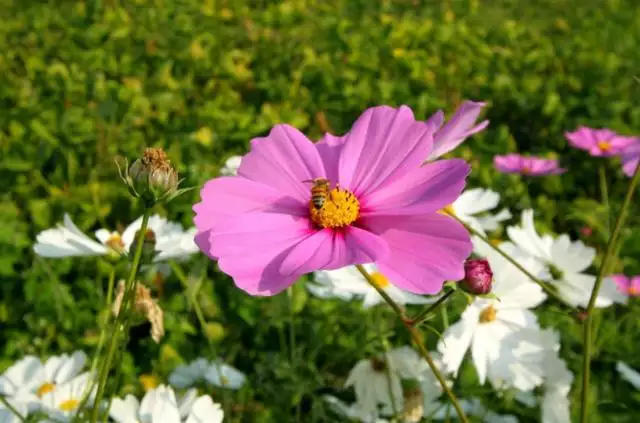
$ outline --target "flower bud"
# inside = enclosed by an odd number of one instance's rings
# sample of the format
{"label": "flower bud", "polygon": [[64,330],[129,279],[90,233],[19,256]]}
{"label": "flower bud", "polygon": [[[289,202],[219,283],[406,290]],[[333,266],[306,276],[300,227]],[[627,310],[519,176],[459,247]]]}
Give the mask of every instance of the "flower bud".
{"label": "flower bud", "polygon": [[492,287],[493,277],[493,273],[488,261],[485,259],[472,259],[466,261],[464,265],[465,276],[459,285],[467,292],[476,295],[484,295],[490,293]]}
{"label": "flower bud", "polygon": [[165,153],[161,148],[146,148],[141,158],[136,160],[129,168],[125,170],[125,175],[120,175],[129,188],[131,194],[142,199],[150,205],[160,201],[171,200],[177,193],[179,182],[177,173],[172,166]]}

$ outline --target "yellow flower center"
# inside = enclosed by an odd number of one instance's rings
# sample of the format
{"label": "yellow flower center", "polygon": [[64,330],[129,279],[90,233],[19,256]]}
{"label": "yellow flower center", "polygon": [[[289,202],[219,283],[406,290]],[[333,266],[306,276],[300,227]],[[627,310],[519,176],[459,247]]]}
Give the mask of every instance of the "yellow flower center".
{"label": "yellow flower center", "polygon": [[500,239],[494,238],[495,239],[490,239],[490,243],[494,246],[498,247],[502,242]]}
{"label": "yellow flower center", "polygon": [[58,407],[60,410],[69,412],[75,410],[78,406],[80,402],[78,400],[74,399],[70,399],[60,403]]}
{"label": "yellow flower center", "polygon": [[224,385],[228,385],[230,383],[229,379],[224,376],[222,376],[221,379],[221,384]]}
{"label": "yellow flower center", "polygon": [[639,294],[640,292],[635,286],[632,286],[628,288],[627,293],[632,296],[635,296]]}
{"label": "yellow flower center", "polygon": [[139,377],[139,380],[145,391],[145,392],[154,389],[158,386],[158,381],[156,377],[150,374],[144,374]]}
{"label": "yellow flower center", "polygon": [[107,246],[120,253],[124,251],[125,246],[124,243],[121,238],[120,234],[116,233],[115,233],[110,236],[110,237],[105,243]]}
{"label": "yellow flower center", "polygon": [[441,210],[438,212],[442,214],[455,216],[455,213],[452,204],[450,204],[441,209]]}
{"label": "yellow flower center", "polygon": [[373,272],[371,275],[372,282],[379,288],[382,289],[386,288],[390,283],[389,281],[382,273],[378,272]]}
{"label": "yellow flower center", "polygon": [[610,151],[612,147],[610,143],[606,141],[601,141],[597,143],[598,148],[602,151],[605,152]]}
{"label": "yellow flower center", "polygon": [[55,388],[55,384],[51,383],[44,383],[44,384],[40,386],[36,392],[37,396],[41,397],[45,394],[54,390]]}
{"label": "yellow flower center", "polygon": [[482,323],[488,323],[496,320],[497,314],[497,310],[496,312],[495,308],[491,305],[482,310],[479,316],[479,322]]}
{"label": "yellow flower center", "polygon": [[329,192],[324,200],[324,204],[320,208],[316,208],[312,200],[310,203],[310,214],[312,222],[318,226],[324,228],[339,228],[347,226],[353,223],[359,217],[360,205],[356,197],[351,192],[336,187]]}

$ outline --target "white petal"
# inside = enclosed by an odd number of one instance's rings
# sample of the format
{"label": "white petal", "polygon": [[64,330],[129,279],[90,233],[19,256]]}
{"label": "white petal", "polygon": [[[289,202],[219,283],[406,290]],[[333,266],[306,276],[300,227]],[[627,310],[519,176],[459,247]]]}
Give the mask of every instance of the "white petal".
{"label": "white petal", "polygon": [[191,412],[187,418],[186,423],[220,423],[223,421],[224,413],[220,404],[214,403],[208,395],[205,395],[198,398],[193,405]]}
{"label": "white petal", "polygon": [[541,419],[542,423],[571,423],[570,414],[570,403],[567,396],[555,390],[551,390],[544,394],[541,406],[541,410],[542,414]]}
{"label": "white petal", "polygon": [[204,378],[210,383],[216,386],[236,390],[241,388],[246,383],[246,376],[241,371],[219,360],[214,360],[204,374]]}
{"label": "white petal", "polygon": [[[442,360],[445,371],[456,375],[467,351],[470,346],[475,331],[478,324],[477,318],[479,310],[468,307],[466,312],[467,316],[463,315],[461,320],[449,327],[444,333],[438,343],[437,350],[442,356]],[[468,311],[472,312],[469,315]]]}
{"label": "white petal", "polygon": [[136,423],[138,419],[138,410],[140,406],[139,401],[134,396],[129,394],[123,400],[117,397],[113,399],[109,412],[109,416],[117,423]]}
{"label": "white petal", "polygon": [[622,362],[618,361],[616,365],[616,369],[620,374],[623,378],[633,385],[636,389],[640,389],[640,373],[636,371],[626,364]]}
{"label": "white petal", "polygon": [[[15,415],[14,411],[13,411],[8,408],[2,403],[0,403],[0,423],[20,423],[24,420]],[[29,412],[27,404],[14,397],[10,398],[5,398],[5,402],[6,401],[19,413],[22,418],[26,418],[29,414]]]}
{"label": "white petal", "polygon": [[[557,289],[558,293],[564,301],[571,305],[576,306],[586,307],[589,301],[596,280],[595,276],[579,273],[564,272],[563,279],[553,282]],[[615,302],[624,303],[624,296],[618,292],[614,282],[609,278],[604,278],[599,294],[596,300],[595,307],[600,308],[608,307]]]}
{"label": "white petal", "polygon": [[464,191],[452,205],[453,209],[456,214],[473,215],[490,210],[498,206],[500,196],[497,192],[487,189],[477,188]]}
{"label": "white petal", "polygon": [[487,325],[481,324],[477,326],[472,342],[471,348],[472,354],[472,358],[478,377],[479,383],[484,386],[487,374],[489,355],[487,342],[488,343],[496,341],[487,337],[485,329]]}
{"label": "white petal", "polygon": [[500,223],[509,219],[513,216],[512,215],[509,210],[505,208],[500,211],[499,213],[494,215],[490,214],[480,216],[476,216],[480,226],[487,231],[494,231],[498,229],[500,225]]}
{"label": "white petal", "polygon": [[38,234],[36,238],[36,243],[33,248],[35,253],[43,257],[56,258],[75,256],[85,256],[102,255],[107,253],[107,248],[103,245],[95,241],[79,230],[71,220],[69,216],[65,213],[64,218],[64,225],[60,225],[56,228],[48,229]]}
{"label": "white petal", "polygon": [[86,364],[87,358],[86,354],[82,351],[75,351],[71,357],[65,356],[57,370],[53,380],[57,385],[71,380],[77,376]]}
{"label": "white petal", "polygon": [[551,249],[552,239],[548,237],[541,237],[536,231],[533,219],[533,210],[529,209],[522,212],[521,219],[521,226],[508,227],[507,232],[509,237],[514,244],[523,250],[537,258],[545,260],[549,260]]}
{"label": "white petal", "polygon": [[241,163],[242,156],[230,156],[225,162],[224,166],[220,170],[220,174],[224,176],[236,176]]}
{"label": "white petal", "polygon": [[571,242],[569,236],[565,234],[560,236],[554,240],[551,249],[551,256],[554,264],[562,270],[567,272],[578,273],[583,271],[591,265],[595,257],[595,249],[586,246],[581,241]]}
{"label": "white petal", "polygon": [[21,359],[6,370],[0,378],[0,394],[8,396],[12,396],[17,394],[19,390],[32,390],[40,385],[44,377],[44,369],[40,360],[34,356],[28,355]]}

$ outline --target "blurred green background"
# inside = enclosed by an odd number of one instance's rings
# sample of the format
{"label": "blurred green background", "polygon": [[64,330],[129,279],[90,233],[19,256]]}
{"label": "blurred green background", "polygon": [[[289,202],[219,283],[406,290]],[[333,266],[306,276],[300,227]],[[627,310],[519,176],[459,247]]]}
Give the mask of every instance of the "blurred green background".
{"label": "blurred green background", "polygon": [[[60,221],[66,211],[83,230],[126,225],[141,213],[119,180],[113,158],[119,155],[133,159],[147,146],[165,147],[188,187],[215,176],[227,156],[245,153],[250,138],[265,134],[275,123],[288,122],[316,139],[326,130],[342,134],[367,106],[409,104],[422,120],[440,108],[450,115],[464,99],[489,102],[484,114],[492,124],[453,153],[473,163],[470,185],[498,190],[518,220],[519,210],[533,206],[542,231],[568,232],[601,250],[606,235],[597,176],[598,165],[606,167],[615,214],[627,184],[616,160],[593,159],[568,147],[562,134],[580,124],[611,128],[626,134],[640,133],[640,85],[633,80],[640,63],[640,18],[635,0],[452,0],[448,1],[296,0],[270,1],[157,0],[3,1],[0,7],[0,289],[0,371],[27,352],[44,355],[81,348],[90,353],[97,337],[96,315],[101,308],[108,266],[88,260],[44,260],[35,257],[30,249],[36,234]],[[300,284],[295,289],[298,360],[291,363],[279,347],[277,335],[287,324],[286,298],[248,298],[201,256],[184,269],[194,277],[207,270],[201,299],[219,355],[251,374],[251,385],[239,394],[225,394],[231,421],[294,421],[296,413],[305,421],[332,421],[318,397],[321,392],[338,392],[348,369],[362,356],[362,338],[375,332],[357,306],[309,299]],[[640,396],[613,373],[613,363],[620,358],[640,368],[637,350],[640,328],[633,315],[638,305],[604,314],[597,343],[592,401],[600,408],[593,421],[628,421],[640,404]],[[178,282],[170,277],[162,298],[167,315],[167,338],[157,347],[140,330],[140,339],[133,337],[124,365],[127,391],[140,390],[136,377],[150,372],[162,379],[179,361],[210,354]],[[564,175],[532,180],[498,174],[491,166],[493,155],[514,151],[557,157],[570,171]],[[576,373],[579,367],[580,324],[565,307],[551,305],[541,312],[542,322],[563,329],[563,355]],[[616,269],[631,275],[640,272],[638,232],[631,229],[639,214],[635,206]],[[510,400],[492,398],[489,388],[475,387],[472,371],[461,378],[462,393],[477,395],[511,413],[519,407]],[[199,198],[196,190],[170,204],[162,213],[191,227],[191,205]],[[523,421],[535,421],[538,415],[522,409]],[[594,229],[588,238],[579,233],[584,225]],[[399,329],[394,344],[406,339]]]}

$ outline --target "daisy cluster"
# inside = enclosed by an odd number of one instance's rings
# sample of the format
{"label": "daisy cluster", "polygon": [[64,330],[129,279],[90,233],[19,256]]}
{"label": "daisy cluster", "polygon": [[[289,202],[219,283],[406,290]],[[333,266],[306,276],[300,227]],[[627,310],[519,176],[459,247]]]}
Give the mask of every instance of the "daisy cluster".
{"label": "daisy cluster", "polygon": [[[79,412],[86,412],[86,407],[93,404],[96,390],[95,381],[90,371],[83,371],[87,362],[87,355],[80,350],[72,354],[49,357],[44,363],[36,356],[26,356],[7,369],[0,377],[0,391],[3,401],[0,405],[0,423],[18,423],[30,416],[39,421],[53,423],[66,423],[78,418]],[[169,375],[169,385],[159,385],[153,376],[143,385],[146,391],[141,400],[130,394],[122,398],[115,397],[104,401],[100,409],[107,410],[112,423],[221,423],[225,414],[220,404],[215,403],[209,395],[198,395],[198,386],[208,390],[212,387],[238,390],[246,383],[246,376],[240,371],[218,359],[211,361],[200,358],[187,365],[180,365]]]}

